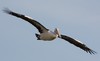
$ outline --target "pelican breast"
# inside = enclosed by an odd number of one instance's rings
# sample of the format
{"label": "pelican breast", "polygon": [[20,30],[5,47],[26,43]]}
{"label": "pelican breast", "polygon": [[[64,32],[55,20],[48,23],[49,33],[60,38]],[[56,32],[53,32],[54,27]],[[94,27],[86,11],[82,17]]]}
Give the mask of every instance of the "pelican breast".
{"label": "pelican breast", "polygon": [[46,40],[44,41],[49,40],[54,40],[57,36],[57,35],[50,31],[46,32],[40,34],[40,39],[42,40]]}

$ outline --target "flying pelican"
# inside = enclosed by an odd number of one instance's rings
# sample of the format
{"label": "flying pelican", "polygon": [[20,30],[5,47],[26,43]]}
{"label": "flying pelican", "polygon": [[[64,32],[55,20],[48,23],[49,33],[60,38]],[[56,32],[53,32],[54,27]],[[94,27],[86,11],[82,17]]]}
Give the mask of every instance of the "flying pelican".
{"label": "flying pelican", "polygon": [[59,38],[63,39],[76,46],[80,48],[88,53],[93,54],[97,53],[96,52],[89,48],[84,44],[78,40],[72,38],[68,36],[60,34],[58,27],[57,29],[56,27],[54,31],[51,31],[38,22],[35,20],[25,15],[14,12],[8,9],[4,9],[3,11],[8,14],[15,16],[24,20],[30,23],[37,28],[40,34],[35,33],[37,34],[35,34],[37,38],[37,40],[40,40],[51,41],[57,38]]}

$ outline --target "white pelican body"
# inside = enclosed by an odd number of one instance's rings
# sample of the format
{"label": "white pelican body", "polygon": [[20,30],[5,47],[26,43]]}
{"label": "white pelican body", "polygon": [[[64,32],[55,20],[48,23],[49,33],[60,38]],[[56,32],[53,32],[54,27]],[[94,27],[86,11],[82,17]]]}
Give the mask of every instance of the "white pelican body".
{"label": "white pelican body", "polygon": [[40,35],[40,39],[43,40],[52,40],[56,39],[57,36],[58,35],[50,32],[44,32],[46,33],[41,33]]}
{"label": "white pelican body", "polygon": [[56,39],[57,37],[61,37],[60,34],[58,27],[57,29],[56,27],[54,32],[50,31],[46,31],[46,32],[39,34],[41,35],[37,34],[36,33],[36,37],[39,39],[37,40],[48,40],[46,41],[50,40],[49,41]]}

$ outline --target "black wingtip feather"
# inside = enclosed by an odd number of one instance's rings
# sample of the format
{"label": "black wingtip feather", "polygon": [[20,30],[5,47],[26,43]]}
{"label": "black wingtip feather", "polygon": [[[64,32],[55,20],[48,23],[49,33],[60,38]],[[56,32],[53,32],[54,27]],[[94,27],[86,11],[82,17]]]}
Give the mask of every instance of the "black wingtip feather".
{"label": "black wingtip feather", "polygon": [[11,10],[7,8],[5,8],[4,7],[3,12],[10,14],[11,12]]}
{"label": "black wingtip feather", "polygon": [[14,16],[21,18],[22,17],[23,19],[24,15],[16,13],[17,12],[14,12],[7,8],[5,8],[4,7],[3,12]]}
{"label": "black wingtip feather", "polygon": [[98,53],[93,50],[87,47],[86,46],[83,50],[87,52],[88,53],[93,54],[95,54]]}

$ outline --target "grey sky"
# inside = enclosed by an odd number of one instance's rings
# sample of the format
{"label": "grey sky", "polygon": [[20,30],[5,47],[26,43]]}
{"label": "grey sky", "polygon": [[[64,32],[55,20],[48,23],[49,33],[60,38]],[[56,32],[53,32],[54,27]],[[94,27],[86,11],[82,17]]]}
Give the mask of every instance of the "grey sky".
{"label": "grey sky", "polygon": [[[100,30],[100,0],[26,0],[28,1],[22,0],[0,0],[0,19],[1,17],[0,24],[0,61],[100,61],[100,56],[99,54],[100,50],[99,45],[100,47],[100,34],[99,36]],[[30,24],[17,18],[4,13],[3,13],[2,9],[4,8],[6,7],[16,12],[24,14],[29,16],[33,18],[48,28],[52,30],[57,27],[58,28],[60,28],[61,33],[72,37],[78,39],[89,47],[99,53],[95,55],[91,55],[74,46],[67,42],[63,40],[59,39],[53,40],[55,41],[48,42],[37,40],[34,34],[38,32],[35,27],[34,27]]]}

